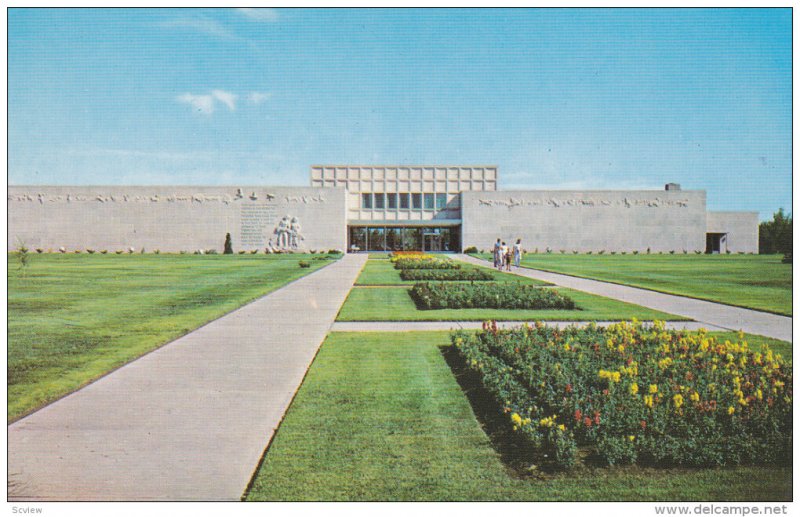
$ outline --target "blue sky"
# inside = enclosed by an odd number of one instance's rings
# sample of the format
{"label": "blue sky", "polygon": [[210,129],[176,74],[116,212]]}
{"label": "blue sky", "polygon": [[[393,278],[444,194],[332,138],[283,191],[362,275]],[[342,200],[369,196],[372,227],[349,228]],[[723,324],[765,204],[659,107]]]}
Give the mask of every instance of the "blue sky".
{"label": "blue sky", "polygon": [[500,167],[500,189],[597,189],[662,188],[665,182],[679,182],[686,189],[707,189],[710,210],[753,210],[766,220],[780,207],[791,210],[791,11],[787,9],[699,10],[533,9],[529,10],[187,9],[12,9],[8,11],[9,184],[69,184],[308,185],[309,165],[328,163],[383,164],[494,164]]}

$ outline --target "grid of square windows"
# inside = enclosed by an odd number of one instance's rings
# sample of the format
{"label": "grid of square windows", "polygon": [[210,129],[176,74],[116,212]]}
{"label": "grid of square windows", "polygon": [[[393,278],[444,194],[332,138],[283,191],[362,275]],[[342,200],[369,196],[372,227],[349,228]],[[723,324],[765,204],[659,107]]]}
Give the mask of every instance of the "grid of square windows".
{"label": "grid of square windows", "polygon": [[443,210],[447,208],[448,199],[446,193],[361,193],[361,208],[381,210],[386,209],[394,210],[398,209],[405,210],[411,209],[416,210]]}

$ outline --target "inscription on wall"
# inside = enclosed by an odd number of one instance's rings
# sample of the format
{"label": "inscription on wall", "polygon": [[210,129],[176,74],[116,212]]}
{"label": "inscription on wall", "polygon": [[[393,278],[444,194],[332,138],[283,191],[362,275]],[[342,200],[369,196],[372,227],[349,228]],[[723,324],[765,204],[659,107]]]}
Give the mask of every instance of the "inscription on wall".
{"label": "inscription on wall", "polygon": [[276,220],[277,209],[277,205],[251,204],[241,205],[241,217],[240,238],[242,247],[260,247],[264,246],[267,240],[267,232],[271,234]]}

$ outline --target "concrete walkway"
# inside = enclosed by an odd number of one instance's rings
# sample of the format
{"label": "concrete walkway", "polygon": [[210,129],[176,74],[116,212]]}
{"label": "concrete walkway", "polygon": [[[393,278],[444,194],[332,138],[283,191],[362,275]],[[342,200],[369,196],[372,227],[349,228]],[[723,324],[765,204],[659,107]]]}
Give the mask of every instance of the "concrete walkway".
{"label": "concrete walkway", "polygon": [[[455,329],[482,329],[483,321],[434,321],[430,322],[418,321],[396,321],[394,322],[335,322],[330,331],[353,332],[392,332],[415,331],[447,331]],[[723,331],[728,329],[719,328],[695,321],[674,321],[665,323],[666,329],[687,330],[693,331],[703,328],[710,331]],[[570,325],[583,326],[590,324],[585,321],[542,321],[547,326],[562,328]],[[524,321],[497,321],[498,327],[507,328],[523,325]],[[599,326],[606,326],[618,322],[614,321],[594,322]],[[650,322],[642,322],[647,326]]]}
{"label": "concrete walkway", "polygon": [[[715,327],[765,336],[792,342],[792,318],[706,301],[594,280],[524,268],[511,268],[514,274],[547,281],[557,285],[619,300],[693,319],[704,324],[708,328]],[[465,255],[454,255],[454,258],[476,265],[486,266],[488,262]]]}
{"label": "concrete walkway", "polygon": [[310,274],[155,351],[8,427],[8,495],[10,500],[107,501],[184,501],[239,500],[339,309],[368,256],[353,254]]}

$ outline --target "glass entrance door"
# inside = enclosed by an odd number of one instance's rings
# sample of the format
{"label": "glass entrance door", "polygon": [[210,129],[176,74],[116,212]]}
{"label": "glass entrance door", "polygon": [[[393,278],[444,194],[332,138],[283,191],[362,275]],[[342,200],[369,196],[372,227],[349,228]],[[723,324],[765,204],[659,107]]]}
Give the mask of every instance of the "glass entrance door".
{"label": "glass entrance door", "polygon": [[423,251],[432,252],[437,252],[442,251],[442,236],[437,233],[423,233],[423,240],[424,246]]}

